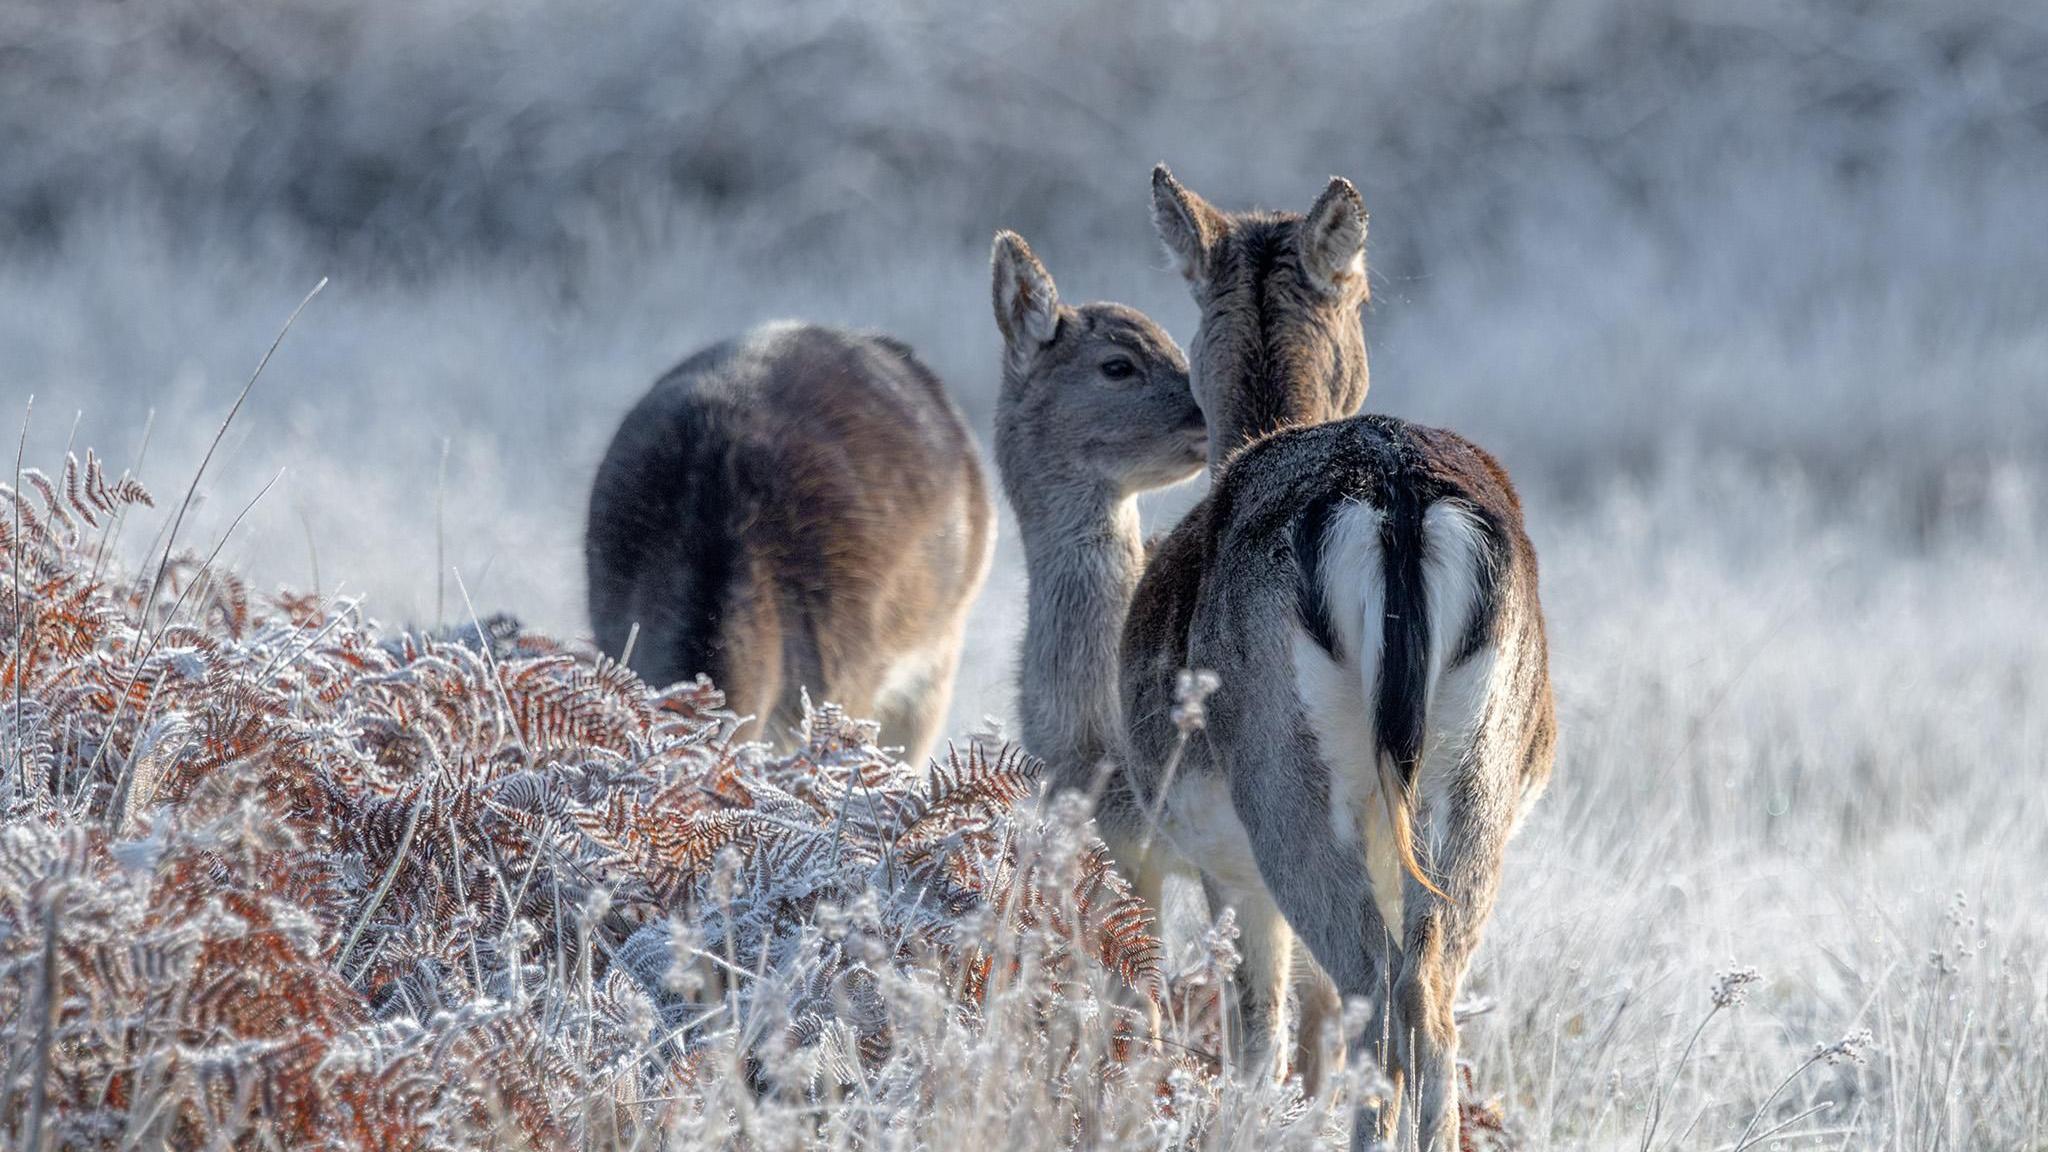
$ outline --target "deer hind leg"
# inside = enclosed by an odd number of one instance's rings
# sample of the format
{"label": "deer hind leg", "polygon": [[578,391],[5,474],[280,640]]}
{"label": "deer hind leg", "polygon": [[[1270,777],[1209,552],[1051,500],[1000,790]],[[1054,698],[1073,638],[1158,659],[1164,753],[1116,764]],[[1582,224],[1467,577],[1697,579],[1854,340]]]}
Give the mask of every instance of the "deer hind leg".
{"label": "deer hind leg", "polygon": [[[1228,784],[1230,805],[1244,830],[1264,888],[1326,976],[1343,996],[1363,998],[1374,1008],[1374,1024],[1386,1021],[1389,978],[1396,946],[1382,916],[1342,781],[1331,770],[1338,750],[1328,748],[1297,688],[1298,678],[1272,674],[1293,664],[1297,645],[1290,631],[1246,624],[1284,618],[1293,610],[1291,600],[1198,620],[1192,662],[1216,669],[1222,684],[1208,705],[1208,733]],[[1382,1108],[1360,1116],[1354,1131],[1363,1147],[1382,1124]],[[1357,676],[1346,674],[1347,699],[1355,702]],[[1378,1055],[1368,1035],[1349,1039]]]}
{"label": "deer hind leg", "polygon": [[1478,946],[1498,890],[1505,851],[1519,801],[1519,784],[1507,765],[1492,763],[1468,737],[1460,747],[1454,736],[1439,744],[1442,756],[1426,756],[1420,779],[1422,798],[1418,837],[1426,846],[1427,863],[1453,902],[1446,902],[1410,879],[1405,894],[1406,909],[1400,964],[1391,1004],[1398,1061],[1410,1072],[1414,1141],[1402,1146],[1456,1152],[1459,1136],[1457,1060],[1459,1040],[1453,1009],[1470,959]]}
{"label": "deer hind leg", "polygon": [[1497,893],[1503,856],[1518,797],[1505,778],[1497,783],[1468,734],[1433,732],[1418,778],[1420,801],[1416,833],[1424,866],[1451,898],[1448,902],[1411,877],[1403,878],[1399,948],[1392,952],[1366,1045],[1386,1073],[1393,1096],[1359,1125],[1363,1136],[1406,1150],[1454,1152],[1459,1148],[1458,1032],[1453,1012],[1462,980]]}
{"label": "deer hind leg", "polygon": [[1477,885],[1452,883],[1444,886],[1461,904],[1449,906],[1416,884],[1409,892],[1410,912],[1388,1009],[1390,1027],[1386,1040],[1387,1065],[1398,1072],[1405,1107],[1394,1136],[1396,1146],[1434,1152],[1455,1152],[1459,1147],[1459,1088],[1457,1062],[1460,1040],[1453,1011],[1464,975],[1495,893],[1497,866]]}
{"label": "deer hind leg", "polygon": [[921,767],[930,756],[948,715],[961,647],[957,635],[933,649],[909,653],[885,672],[875,695],[875,718],[881,726],[881,741],[884,746],[901,748],[904,763]]}

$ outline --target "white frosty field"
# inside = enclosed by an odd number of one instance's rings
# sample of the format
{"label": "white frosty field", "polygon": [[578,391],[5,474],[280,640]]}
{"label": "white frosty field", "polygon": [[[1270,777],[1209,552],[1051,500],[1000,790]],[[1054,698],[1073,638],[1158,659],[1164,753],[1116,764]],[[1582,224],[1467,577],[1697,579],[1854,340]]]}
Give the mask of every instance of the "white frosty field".
{"label": "white frosty field", "polygon": [[[1583,499],[1534,505],[1564,737],[1556,781],[1516,845],[1494,926],[1467,988],[1478,1011],[1464,1029],[1477,1092],[1527,1146],[1726,1148],[1771,1132],[1765,1147],[2038,1148],[2048,1110],[2048,934],[2038,890],[2048,851],[2042,781],[2048,755],[2048,633],[2037,622],[2048,588],[2034,479],[2017,465],[1988,466],[1969,510],[1910,535],[1895,491],[1824,501],[1797,472],[1769,473],[1729,458],[1678,455],[1644,478],[1611,477]],[[877,1140],[872,1109],[907,1109],[902,1146],[1040,1147],[1079,1110],[1122,1137],[1220,1147],[1277,1138],[1300,1107],[1236,1088],[1177,1125],[1147,1116],[1148,1091],[1076,1097],[1025,1035],[1044,1005],[1011,1003],[979,1032],[944,1022],[943,996],[893,975],[884,987],[897,1029],[932,1028],[927,1044],[959,1051],[933,1066],[930,1051],[880,1067],[887,1099],[860,1106],[759,1105],[773,1142],[819,1139],[830,1145]],[[955,717],[1003,716],[1022,577],[1008,548],[979,608]],[[32,870],[10,894],[11,1124],[23,1125],[36,1064],[37,883]],[[679,1122],[652,1103],[621,1128],[589,1128],[588,1099],[560,1102],[567,1127],[529,1132],[658,1146],[660,1130],[686,1143],[737,1138],[722,1122]],[[400,549],[327,547],[311,536],[330,595],[353,574],[402,583],[419,558]],[[44,731],[63,780],[93,775],[56,715]],[[1200,981],[1199,925],[1183,914],[1170,936],[1182,977]],[[542,953],[536,996],[577,998],[577,964],[549,967]],[[1056,994],[1070,1027],[1101,1026],[1095,1001],[1077,986]],[[386,511],[393,536],[432,541],[431,508]],[[271,534],[285,555],[247,553],[252,567],[290,572],[307,542]],[[293,472],[347,477],[352,464],[341,455],[302,458]],[[711,1114],[743,1078],[738,1064],[708,1079]],[[349,859],[367,900],[380,858],[367,847]],[[266,668],[318,630],[310,625],[272,638]],[[1717,1012],[1714,989],[1748,968],[1757,979]],[[750,1034],[744,1026],[705,1044],[735,1060]],[[230,447],[221,489],[256,450],[250,438]],[[106,1131],[164,1135],[132,1114]],[[1314,1108],[1286,1127],[1302,1140],[1320,1127]],[[205,1055],[205,1060],[262,1062],[254,1047]],[[503,592],[486,592],[489,609],[524,607]],[[344,981],[375,991],[368,964]],[[598,1059],[572,1043],[564,1060]],[[315,931],[314,955],[338,944]],[[128,531],[158,531],[159,514]]]}

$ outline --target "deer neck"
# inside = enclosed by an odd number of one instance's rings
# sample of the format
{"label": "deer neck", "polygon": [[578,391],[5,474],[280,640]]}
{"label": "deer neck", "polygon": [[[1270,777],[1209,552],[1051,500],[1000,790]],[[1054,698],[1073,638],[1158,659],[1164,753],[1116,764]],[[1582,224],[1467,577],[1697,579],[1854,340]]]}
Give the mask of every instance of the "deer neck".
{"label": "deer neck", "polygon": [[1019,709],[1027,749],[1048,763],[1055,785],[1086,790],[1120,741],[1122,728],[1118,679],[1121,632],[1145,560],[1136,498],[1096,481],[1056,482],[1035,486],[1026,501],[1017,502],[1029,584],[1025,635],[1020,664]]}
{"label": "deer neck", "polygon": [[1225,464],[1249,443],[1280,430],[1344,419],[1360,411],[1369,389],[1370,379],[1362,329],[1349,323],[1332,327],[1303,323],[1285,340],[1268,342],[1264,334],[1237,343],[1247,351],[1243,362],[1231,365],[1224,377],[1230,386],[1214,390],[1225,399],[1220,411],[1209,413],[1211,429],[1209,460],[1212,475],[1219,474]]}

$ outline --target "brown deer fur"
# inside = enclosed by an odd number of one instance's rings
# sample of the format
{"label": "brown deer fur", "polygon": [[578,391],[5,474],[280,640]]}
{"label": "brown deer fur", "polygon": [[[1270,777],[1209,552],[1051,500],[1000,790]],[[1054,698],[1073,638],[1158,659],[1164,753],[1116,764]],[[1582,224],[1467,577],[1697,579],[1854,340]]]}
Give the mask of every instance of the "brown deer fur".
{"label": "brown deer fur", "polygon": [[[1362,1112],[1353,1140],[1448,1151],[1457,1148],[1454,999],[1497,892],[1506,841],[1549,777],[1556,735],[1535,561],[1512,485],[1493,457],[1457,435],[1380,416],[1352,416],[1368,386],[1358,309],[1365,299],[1364,208],[1349,183],[1335,179],[1307,215],[1219,213],[1160,168],[1154,175],[1155,220],[1203,311],[1191,358],[1193,386],[1211,425],[1212,493],[1163,541],[1133,596],[1122,645],[1129,790],[1164,805],[1161,834],[1201,872],[1211,896],[1236,906],[1244,929],[1239,991],[1254,1059],[1284,1049],[1284,1000],[1294,937],[1344,994],[1376,1007],[1369,1035],[1348,1038],[1381,1062],[1398,1091],[1385,1106]],[[1180,735],[1169,718],[1178,670],[1213,669],[1222,683],[1170,781],[1164,775]]]}
{"label": "brown deer fur", "polygon": [[629,664],[650,682],[667,683],[707,673],[750,724],[745,733],[779,740],[801,720],[801,692],[881,721],[883,743],[902,747],[914,763],[926,756],[946,715],[966,613],[985,576],[994,545],[993,507],[973,437],[939,380],[903,344],[884,337],[800,324],[777,324],[700,352],[663,377],[625,419],[605,456],[592,491],[586,546],[591,621],[601,648],[618,657],[638,625]]}

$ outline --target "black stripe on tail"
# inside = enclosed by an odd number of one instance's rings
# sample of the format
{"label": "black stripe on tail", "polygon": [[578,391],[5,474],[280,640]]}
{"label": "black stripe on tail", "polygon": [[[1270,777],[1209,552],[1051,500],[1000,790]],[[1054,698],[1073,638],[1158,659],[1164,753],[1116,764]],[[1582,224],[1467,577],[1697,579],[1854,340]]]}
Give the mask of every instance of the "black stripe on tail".
{"label": "black stripe on tail", "polygon": [[[1415,852],[1412,797],[1427,721],[1430,627],[1424,577],[1422,523],[1428,500],[1404,458],[1403,445],[1381,440],[1375,446],[1378,482],[1371,499],[1381,512],[1381,558],[1384,581],[1381,651],[1374,708],[1377,745],[1373,767],[1379,778],[1397,853],[1405,872],[1437,897],[1455,903],[1423,870]],[[1327,490],[1305,505],[1291,527],[1295,562],[1297,614],[1303,628],[1335,661],[1343,659],[1323,584],[1323,560],[1330,517],[1342,498]]]}
{"label": "black stripe on tail", "polygon": [[1385,582],[1382,648],[1375,709],[1378,775],[1395,841],[1394,847],[1405,871],[1424,888],[1447,903],[1458,903],[1424,872],[1415,848],[1413,791],[1427,720],[1430,626],[1424,578],[1422,524],[1427,501],[1412,473],[1389,467],[1382,505],[1381,540]]}
{"label": "black stripe on tail", "polygon": [[[1381,547],[1385,589],[1381,662],[1374,719],[1381,751],[1396,763],[1403,786],[1412,785],[1426,726],[1428,659],[1431,642],[1424,577],[1422,526],[1425,503],[1413,484],[1401,483],[1395,459],[1384,461],[1389,480],[1376,495],[1382,512]],[[1320,493],[1303,507],[1292,524],[1292,545],[1296,566],[1296,605],[1298,620],[1311,639],[1335,661],[1345,658],[1324,588],[1323,559],[1331,517],[1345,497],[1333,487]]]}
{"label": "black stripe on tail", "polygon": [[1425,507],[1415,485],[1397,482],[1388,485],[1381,532],[1385,585],[1382,646],[1375,717],[1375,725],[1381,753],[1392,759],[1404,789],[1412,787],[1425,733],[1431,635],[1424,578],[1422,525]]}

